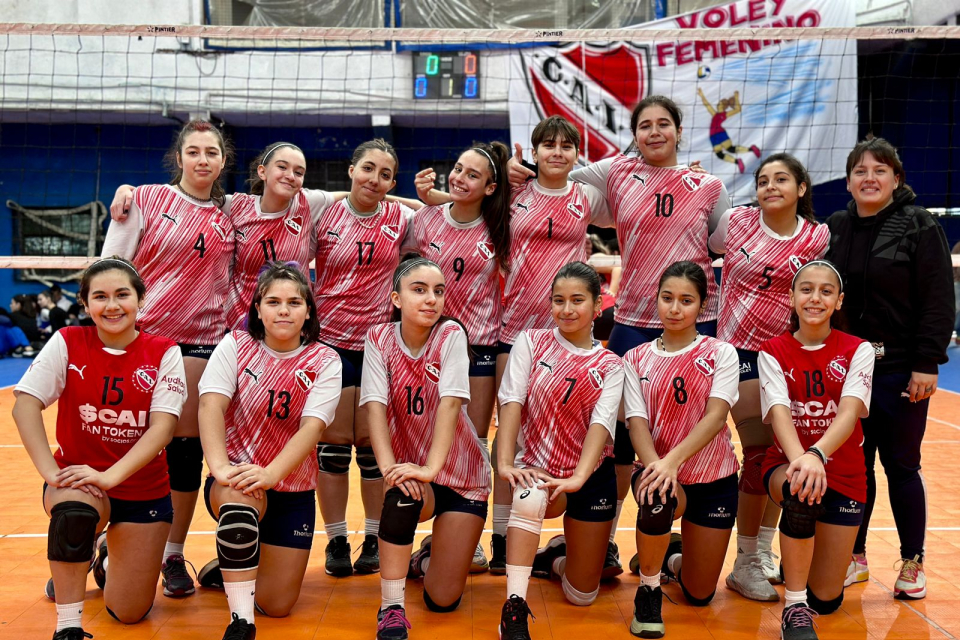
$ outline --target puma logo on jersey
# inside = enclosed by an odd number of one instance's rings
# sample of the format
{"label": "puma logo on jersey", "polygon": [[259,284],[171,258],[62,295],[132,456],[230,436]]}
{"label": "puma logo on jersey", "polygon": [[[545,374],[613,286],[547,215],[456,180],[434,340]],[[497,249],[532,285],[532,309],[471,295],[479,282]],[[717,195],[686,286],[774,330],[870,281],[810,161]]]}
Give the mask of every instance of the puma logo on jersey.
{"label": "puma logo on jersey", "polygon": [[793,374],[794,370],[794,368],[790,368],[789,372],[785,371],[782,372],[785,378],[789,376],[790,380],[796,382],[796,381]]}
{"label": "puma logo on jersey", "polygon": [[639,383],[647,382],[651,381],[649,377],[649,371],[648,371],[644,373],[644,375],[639,378]]}
{"label": "puma logo on jersey", "polygon": [[682,174],[681,180],[685,188],[689,191],[694,192],[698,190],[701,186],[703,178],[690,173]]}
{"label": "puma logo on jersey", "polygon": [[263,372],[257,373],[253,371],[249,368],[244,368],[243,372],[252,378],[257,384],[259,381],[259,377]]}
{"label": "puma logo on jersey", "polygon": [[326,231],[326,235],[337,239],[335,240],[342,240],[340,232],[340,228],[328,230]]}
{"label": "puma logo on jersey", "polygon": [[299,236],[302,230],[303,218],[299,215],[284,219],[284,227],[294,236]]}
{"label": "puma logo on jersey", "polygon": [[174,224],[174,226],[178,226],[178,220],[173,216],[169,214],[165,213],[163,213],[160,218],[168,220]]}
{"label": "puma logo on jersey", "polygon": [[599,390],[603,390],[604,386],[603,376],[598,369],[594,368],[588,368],[588,375],[591,382],[594,387]]}
{"label": "puma logo on jersey", "polygon": [[543,360],[538,361],[538,366],[541,366],[549,370],[551,374],[554,372],[554,366],[550,364]]}
{"label": "puma logo on jersey", "polygon": [[752,253],[747,250],[746,247],[740,247],[739,252],[743,254],[746,258],[746,259],[749,264],[750,258],[758,252],[756,251],[752,252]]}
{"label": "puma logo on jersey", "polygon": [[294,375],[298,385],[302,391],[308,391],[314,383],[317,375],[315,371],[302,369],[299,369],[295,371]]}
{"label": "puma logo on jersey", "polygon": [[435,249],[438,255],[442,255],[442,248],[445,242],[441,241],[431,241],[428,246]]}
{"label": "puma logo on jersey", "polygon": [[582,220],[584,215],[583,209],[582,205],[572,203],[568,203],[567,210],[578,220]]}
{"label": "puma logo on jersey", "polygon": [[715,370],[715,362],[714,358],[697,357],[694,361],[694,366],[702,373],[706,376],[712,376]]}
{"label": "puma logo on jersey", "polygon": [[641,183],[644,187],[646,182],[646,178],[647,177],[636,174],[632,174],[631,177]]}
{"label": "puma logo on jersey", "polygon": [[76,371],[80,376],[83,381],[84,378],[84,370],[89,365],[85,365],[81,368],[79,368],[73,364],[68,364],[68,371],[71,370]]}
{"label": "puma logo on jersey", "polygon": [[381,233],[391,240],[395,241],[399,239],[399,225],[382,225],[380,228]]}
{"label": "puma logo on jersey", "polygon": [[489,260],[495,257],[495,252],[493,243],[484,241],[477,242],[477,248],[480,255],[486,260]]}
{"label": "puma logo on jersey", "polygon": [[440,364],[435,362],[433,363],[427,363],[425,366],[425,374],[428,380],[436,384],[439,383],[440,377]]}
{"label": "puma logo on jersey", "polygon": [[525,211],[529,212],[529,208],[526,204],[520,203],[519,202],[514,204],[515,207],[522,209]]}
{"label": "puma logo on jersey", "polygon": [[221,238],[222,240],[226,240],[226,233],[220,224],[216,221],[211,221],[211,225],[213,228]]}
{"label": "puma logo on jersey", "polygon": [[246,239],[246,235],[244,231],[237,229],[236,228],[234,232],[236,241],[245,241]]}

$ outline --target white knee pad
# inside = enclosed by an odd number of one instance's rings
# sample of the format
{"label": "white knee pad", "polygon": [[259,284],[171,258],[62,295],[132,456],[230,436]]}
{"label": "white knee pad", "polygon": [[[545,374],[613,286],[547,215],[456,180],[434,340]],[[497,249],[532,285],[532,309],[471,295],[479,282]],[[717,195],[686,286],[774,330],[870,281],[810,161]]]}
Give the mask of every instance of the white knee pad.
{"label": "white knee pad", "polygon": [[596,600],[599,590],[599,584],[594,591],[588,593],[584,593],[577,590],[570,584],[565,573],[562,577],[562,585],[563,591],[568,601],[572,604],[579,606],[589,606]]}
{"label": "white knee pad", "polygon": [[540,536],[543,522],[548,500],[546,491],[540,488],[541,482],[536,487],[528,489],[518,485],[514,491],[508,527],[520,529]]}

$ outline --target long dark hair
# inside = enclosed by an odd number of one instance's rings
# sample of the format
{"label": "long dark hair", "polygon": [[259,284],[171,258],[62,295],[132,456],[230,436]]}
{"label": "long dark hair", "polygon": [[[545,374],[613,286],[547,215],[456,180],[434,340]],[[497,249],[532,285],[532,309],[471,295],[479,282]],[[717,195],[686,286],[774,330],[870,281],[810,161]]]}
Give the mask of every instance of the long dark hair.
{"label": "long dark hair", "polygon": [[320,322],[318,317],[316,304],[308,278],[304,274],[300,265],[294,261],[272,261],[263,266],[258,275],[257,285],[249,308],[247,320],[247,331],[254,339],[262,341],[266,336],[265,326],[259,315],[257,307],[271,286],[278,281],[285,280],[293,282],[297,285],[299,294],[304,300],[308,309],[308,317],[305,321],[301,331],[301,344],[311,343],[319,340],[320,334]]}
{"label": "long dark hair", "polygon": [[144,299],[146,292],[145,284],[135,267],[131,262],[117,255],[113,255],[99,260],[88,267],[82,275],[79,288],[78,299],[86,308],[92,279],[98,275],[113,270],[119,271],[128,277],[131,285],[137,295],[138,302]]}
{"label": "long dark hair", "polygon": [[25,294],[16,294],[12,299],[20,305],[20,313],[21,313],[28,318],[33,319],[37,317],[38,313],[36,300],[32,296]]}
{"label": "long dark hair", "polygon": [[226,195],[222,185],[222,178],[233,159],[233,149],[220,130],[210,122],[203,120],[191,120],[184,125],[178,133],[173,143],[164,156],[164,163],[172,173],[171,185],[178,185],[183,177],[183,170],[178,162],[187,137],[194,132],[213,133],[217,140],[223,160],[223,164],[219,175],[212,185],[211,196],[212,201],[219,207],[223,207],[226,201]]}
{"label": "long dark hair", "polygon": [[508,163],[510,156],[509,149],[501,142],[496,141],[489,143],[476,143],[469,149],[479,153],[488,163],[491,176],[490,182],[496,185],[495,192],[484,197],[481,203],[481,213],[494,246],[494,251],[499,268],[505,272],[509,270],[510,233],[509,231],[511,214],[510,209],[511,192],[507,177]]}
{"label": "long dark hair", "polygon": [[846,164],[846,178],[849,179],[855,166],[859,163],[867,152],[871,153],[878,162],[890,166],[898,180],[898,185],[894,192],[894,197],[905,191],[914,194],[913,189],[906,184],[905,171],[896,149],[892,144],[883,138],[878,137],[858,142],[848,156]]}
{"label": "long dark hair", "polygon": [[303,152],[297,145],[287,142],[276,142],[266,147],[251,163],[249,169],[249,176],[247,180],[249,187],[249,192],[254,195],[263,195],[265,186],[264,180],[259,177],[258,170],[261,165],[266,167],[271,159],[279,149],[286,148],[291,148],[303,154]]}
{"label": "long dark hair", "polygon": [[804,195],[799,198],[797,204],[797,213],[803,218],[815,224],[817,223],[813,208],[812,187],[812,182],[806,169],[800,161],[789,153],[775,153],[765,158],[754,174],[756,188],[761,170],[767,165],[775,162],[779,162],[786,166],[798,185],[805,184],[806,188]]}
{"label": "long dark hair", "polygon": [[[625,153],[629,153],[632,151],[639,151],[636,142],[636,131],[640,115],[647,107],[654,106],[659,106],[665,109],[670,116],[676,129],[680,130],[682,119],[682,113],[678,105],[671,99],[662,95],[652,95],[646,97],[636,105],[631,114],[630,123],[632,140]],[[677,143],[677,149],[679,149],[680,141],[679,133],[678,132]]]}
{"label": "long dark hair", "polygon": [[[425,266],[435,268],[442,273],[441,269],[435,262],[423,257],[419,253],[410,252],[403,256],[400,263],[395,270],[392,276],[392,291],[399,293],[402,279],[409,273],[418,268]],[[452,321],[461,326],[467,338],[468,348],[472,355],[472,350],[469,346],[469,334],[463,323],[457,318],[441,314],[433,326],[434,328],[441,325],[447,321]],[[401,310],[394,305],[391,317],[391,322],[396,322],[401,321],[402,317]]]}

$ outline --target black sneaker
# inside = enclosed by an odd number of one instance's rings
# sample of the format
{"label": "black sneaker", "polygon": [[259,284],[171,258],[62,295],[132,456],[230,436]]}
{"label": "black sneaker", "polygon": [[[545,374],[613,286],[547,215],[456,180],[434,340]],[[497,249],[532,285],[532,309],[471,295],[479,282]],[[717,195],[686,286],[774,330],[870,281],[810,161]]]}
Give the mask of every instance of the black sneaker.
{"label": "black sneaker", "polygon": [[493,534],[491,544],[491,557],[489,561],[489,570],[492,575],[505,575],[506,571],[506,537],[497,534]]}
{"label": "black sneaker", "polygon": [[412,626],[405,616],[405,611],[403,607],[399,605],[392,605],[379,611],[378,614],[377,640],[407,640],[408,636],[407,632]]}
{"label": "black sneaker", "polygon": [[665,575],[667,579],[677,581],[677,576],[668,568],[668,561],[673,555],[682,554],[682,539],[680,533],[671,533],[668,545],[662,564],[661,572]]}
{"label": "black sneaker", "polygon": [[603,569],[601,575],[601,580],[609,580],[623,573],[623,569],[619,557],[619,550],[617,544],[609,541]]}
{"label": "black sneaker", "polygon": [[82,628],[76,627],[70,627],[54,633],[52,640],[83,640],[87,638],[94,638],[92,634],[85,632]]}
{"label": "black sneaker", "polygon": [[97,556],[92,568],[92,572],[96,583],[101,590],[105,589],[106,575],[106,561],[108,553],[106,537],[106,532],[100,534],[97,545],[98,551]]}
{"label": "black sneaker", "polygon": [[566,552],[565,537],[561,534],[550,539],[546,545],[537,551],[533,562],[531,576],[539,578],[550,578],[552,574],[553,563],[556,558],[565,556]]}
{"label": "black sneaker", "polygon": [[168,597],[182,597],[190,595],[195,592],[195,587],[193,579],[189,574],[186,568],[186,562],[182,554],[174,554],[166,558],[161,568],[163,590],[163,594]]}
{"label": "black sneaker", "polygon": [[422,561],[430,556],[432,547],[432,535],[428,535],[422,541],[418,550],[412,554],[409,565],[407,579],[418,579],[424,577],[425,572],[422,568]]}
{"label": "black sneaker", "polygon": [[222,573],[219,566],[219,560],[215,558],[202,567],[198,574],[198,582],[201,587],[212,589],[224,589],[224,583]]}
{"label": "black sneaker", "polygon": [[646,585],[640,585],[637,590],[634,602],[634,617],[629,628],[633,635],[642,638],[660,638],[664,636],[665,630],[661,612],[663,595],[660,587],[653,589]]}
{"label": "black sneaker", "polygon": [[325,567],[326,574],[336,577],[346,577],[352,575],[353,569],[350,556],[351,550],[350,546],[345,536],[337,536],[330,540],[327,545],[325,550],[326,554]]}
{"label": "black sneaker", "polygon": [[256,636],[256,629],[255,625],[248,622],[244,619],[239,618],[238,614],[232,613],[232,621],[225,631],[222,640],[255,640]]}
{"label": "black sneaker", "polygon": [[814,619],[818,614],[805,603],[798,603],[785,608],[782,613],[781,632],[781,640],[818,640],[818,636],[814,628]]}
{"label": "black sneaker", "polygon": [[527,618],[533,616],[526,601],[517,595],[512,595],[503,605],[499,630],[499,640],[530,640]]}
{"label": "black sneaker", "polygon": [[379,572],[380,568],[379,549],[378,537],[374,535],[366,535],[362,544],[360,555],[353,565],[354,572],[361,575],[366,575]]}

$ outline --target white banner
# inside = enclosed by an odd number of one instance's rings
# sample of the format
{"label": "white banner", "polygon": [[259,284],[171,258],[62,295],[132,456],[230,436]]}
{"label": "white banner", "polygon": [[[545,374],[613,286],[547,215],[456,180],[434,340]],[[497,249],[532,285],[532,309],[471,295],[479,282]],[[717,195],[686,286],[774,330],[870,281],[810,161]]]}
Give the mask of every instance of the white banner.
{"label": "white banner", "polygon": [[560,114],[575,123],[582,133],[581,158],[590,163],[625,150],[633,140],[629,122],[632,108],[644,97],[657,94],[671,97],[683,110],[680,163],[699,159],[707,170],[723,179],[735,203],[747,202],[755,193],[752,175],[763,156],[785,151],[796,155],[808,169],[815,184],[843,177],[846,156],[857,140],[857,100],[856,42],[839,40],[809,41],[683,41],[680,33],[676,42],[643,42],[643,28],[672,29],[754,27],[851,27],[855,25],[855,3],[835,0],[742,0],[638,26],[637,41],[598,46],[582,43],[522,50],[513,55],[510,86],[511,138],[529,148],[533,127],[544,117]]}

